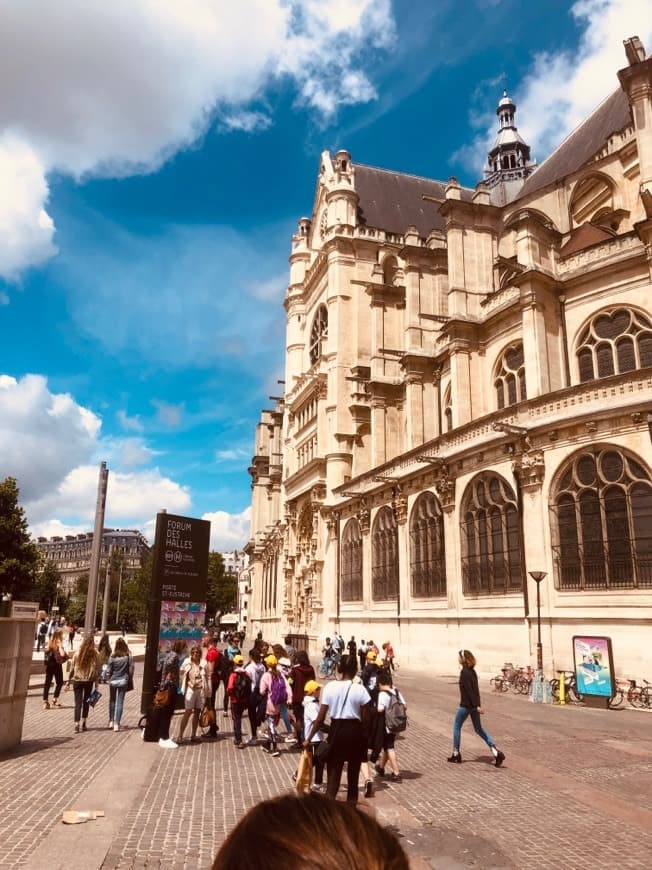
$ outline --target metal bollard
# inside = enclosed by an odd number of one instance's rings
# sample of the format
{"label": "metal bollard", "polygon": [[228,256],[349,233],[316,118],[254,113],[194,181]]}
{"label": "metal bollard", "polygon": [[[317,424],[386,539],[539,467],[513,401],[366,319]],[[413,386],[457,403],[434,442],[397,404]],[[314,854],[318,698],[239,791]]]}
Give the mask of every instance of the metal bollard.
{"label": "metal bollard", "polygon": [[560,674],[559,693],[559,705],[566,705],[565,694],[565,672],[561,670]]}

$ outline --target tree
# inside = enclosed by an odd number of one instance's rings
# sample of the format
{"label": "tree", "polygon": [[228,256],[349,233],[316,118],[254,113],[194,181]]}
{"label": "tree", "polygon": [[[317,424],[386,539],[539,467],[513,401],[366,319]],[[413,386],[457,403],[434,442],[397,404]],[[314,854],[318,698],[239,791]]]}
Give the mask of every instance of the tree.
{"label": "tree", "polygon": [[54,562],[47,560],[43,565],[42,569],[36,575],[32,596],[39,601],[39,608],[49,612],[57,600],[58,593],[61,580],[60,574]]}
{"label": "tree", "polygon": [[14,599],[29,598],[33,588],[35,571],[38,561],[38,550],[30,539],[27,520],[23,508],[18,504],[19,491],[16,480],[12,477],[8,477],[0,483],[0,592],[9,592]]}
{"label": "tree", "polygon": [[207,605],[206,615],[207,621],[214,618],[217,613],[223,614],[232,611],[237,605],[237,576],[226,574],[222,555],[218,552],[210,552],[208,566]]}

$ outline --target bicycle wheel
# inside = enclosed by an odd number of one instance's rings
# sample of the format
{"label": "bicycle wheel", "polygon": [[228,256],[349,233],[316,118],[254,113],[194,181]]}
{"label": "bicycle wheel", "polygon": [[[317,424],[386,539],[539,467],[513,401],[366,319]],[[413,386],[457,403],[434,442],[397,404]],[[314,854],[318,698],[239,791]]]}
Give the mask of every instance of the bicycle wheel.
{"label": "bicycle wheel", "polygon": [[521,675],[516,678],[515,682],[514,687],[517,692],[518,693],[526,695],[529,693],[530,684],[526,677]]}
{"label": "bicycle wheel", "polygon": [[641,690],[641,700],[642,706],[648,708],[652,708],[652,687],[647,686]]}
{"label": "bicycle wheel", "polygon": [[646,706],[644,701],[642,700],[642,696],[643,690],[637,687],[638,688],[632,689],[628,692],[628,700],[632,707],[637,708],[642,708]]}
{"label": "bicycle wheel", "polygon": [[617,690],[615,695],[609,699],[608,704],[609,708],[613,709],[619,707],[623,703],[624,699],[624,692],[621,690]]}
{"label": "bicycle wheel", "polygon": [[584,698],[583,694],[579,693],[577,690],[576,685],[572,684],[567,687],[566,694],[567,698],[571,701],[577,703],[583,702]]}
{"label": "bicycle wheel", "polygon": [[555,702],[559,702],[559,679],[552,679],[550,682],[551,693],[553,698]]}

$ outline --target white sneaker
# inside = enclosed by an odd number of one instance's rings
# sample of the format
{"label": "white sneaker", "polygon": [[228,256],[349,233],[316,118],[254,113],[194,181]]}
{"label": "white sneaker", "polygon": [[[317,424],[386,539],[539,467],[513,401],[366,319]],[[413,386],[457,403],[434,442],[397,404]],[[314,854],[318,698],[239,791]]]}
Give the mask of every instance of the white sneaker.
{"label": "white sneaker", "polygon": [[115,732],[119,732],[120,730],[120,724],[116,723],[114,723],[113,726],[113,731]]}
{"label": "white sneaker", "polygon": [[162,739],[159,739],[159,747],[164,748],[178,748],[178,744],[170,738],[166,740]]}

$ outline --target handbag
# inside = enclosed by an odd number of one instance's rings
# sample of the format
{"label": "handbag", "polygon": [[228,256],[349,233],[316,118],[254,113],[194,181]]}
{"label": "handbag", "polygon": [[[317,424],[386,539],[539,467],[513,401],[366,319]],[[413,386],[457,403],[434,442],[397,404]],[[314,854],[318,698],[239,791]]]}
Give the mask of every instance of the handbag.
{"label": "handbag", "polygon": [[326,739],[314,744],[314,758],[315,762],[319,762],[324,763],[328,760],[330,749],[330,744]]}
{"label": "handbag", "polygon": [[295,781],[296,790],[299,795],[304,794],[310,790],[312,779],[313,756],[310,749],[304,749],[301,754]]}
{"label": "handbag", "polygon": [[129,670],[127,682],[125,690],[126,692],[134,690],[133,667],[133,663],[132,658],[133,657],[129,656]]}
{"label": "handbag", "polygon": [[169,688],[160,688],[155,694],[153,703],[155,707],[162,707],[167,706],[170,702],[172,695],[172,690]]}
{"label": "handbag", "polygon": [[216,723],[216,716],[215,711],[210,708],[206,706],[202,710],[199,717],[199,726],[203,729],[209,728]]}

